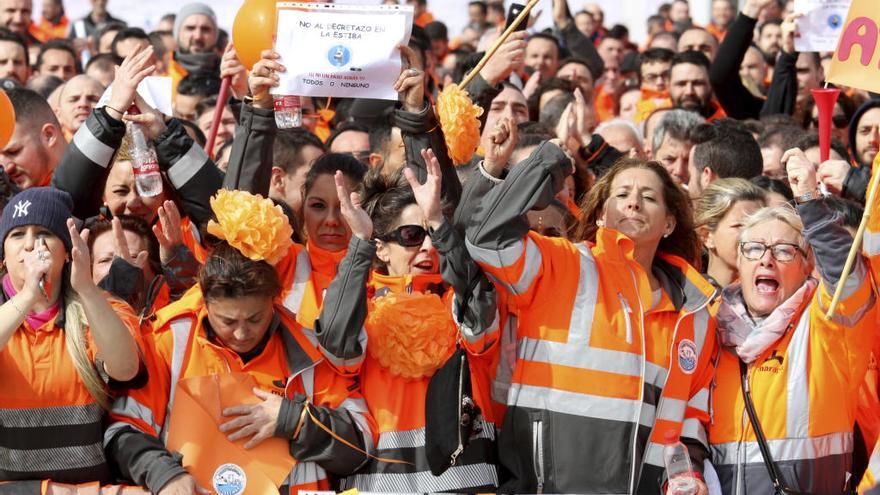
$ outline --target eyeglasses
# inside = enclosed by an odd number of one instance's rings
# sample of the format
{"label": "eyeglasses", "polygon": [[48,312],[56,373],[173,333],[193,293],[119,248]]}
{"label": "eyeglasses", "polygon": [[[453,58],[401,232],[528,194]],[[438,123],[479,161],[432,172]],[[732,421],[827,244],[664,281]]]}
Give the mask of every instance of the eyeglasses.
{"label": "eyeglasses", "polygon": [[[845,115],[841,114],[832,116],[832,124],[835,128],[840,129],[846,128],[848,126],[849,122]],[[812,126],[818,128],[819,124],[819,120],[817,116],[816,118],[811,118]]]}
{"label": "eyeglasses", "polygon": [[421,225],[403,225],[389,233],[379,237],[380,240],[387,242],[393,241],[405,247],[412,247],[421,246],[427,236],[429,236],[429,232]]}
{"label": "eyeglasses", "polygon": [[742,242],[740,245],[740,251],[745,258],[752,261],[757,261],[762,259],[766,251],[770,248],[773,259],[779,262],[784,263],[790,262],[794,260],[795,256],[799,253],[803,256],[807,255],[798,245],[786,243],[780,243],[772,245],[768,245],[758,242]]}

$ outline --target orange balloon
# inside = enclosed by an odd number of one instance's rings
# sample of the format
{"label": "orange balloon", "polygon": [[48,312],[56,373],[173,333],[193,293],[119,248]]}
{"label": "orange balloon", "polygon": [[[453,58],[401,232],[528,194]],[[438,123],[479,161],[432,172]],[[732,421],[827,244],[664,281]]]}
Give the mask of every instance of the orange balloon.
{"label": "orange balloon", "polygon": [[13,134],[16,120],[14,108],[9,98],[3,90],[0,90],[0,148],[5,148]]}
{"label": "orange balloon", "polygon": [[273,45],[276,26],[276,0],[246,0],[239,9],[234,20],[232,36],[234,45],[239,59],[249,70],[260,60],[262,51],[271,49]]}

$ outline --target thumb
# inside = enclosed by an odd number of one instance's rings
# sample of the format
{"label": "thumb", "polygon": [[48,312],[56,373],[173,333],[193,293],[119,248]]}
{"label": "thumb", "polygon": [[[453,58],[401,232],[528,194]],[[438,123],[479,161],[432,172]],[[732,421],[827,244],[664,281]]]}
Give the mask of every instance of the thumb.
{"label": "thumb", "polygon": [[147,261],[148,257],[148,252],[144,250],[138,253],[134,261],[134,265],[142,269],[146,266]]}
{"label": "thumb", "polygon": [[266,400],[270,399],[274,397],[273,394],[272,394],[261,389],[256,387],[255,386],[252,390],[254,394],[255,395],[261,399]]}
{"label": "thumb", "polygon": [[415,190],[421,185],[415,175],[412,169],[408,167],[405,167],[404,172],[405,177],[411,188]]}

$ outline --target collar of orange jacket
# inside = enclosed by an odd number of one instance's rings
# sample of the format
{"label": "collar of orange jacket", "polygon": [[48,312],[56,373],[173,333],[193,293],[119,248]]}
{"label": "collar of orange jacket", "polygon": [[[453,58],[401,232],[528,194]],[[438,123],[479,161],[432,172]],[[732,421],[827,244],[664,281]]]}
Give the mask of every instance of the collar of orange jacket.
{"label": "collar of orange jacket", "polygon": [[328,274],[335,276],[338,265],[347,253],[347,249],[343,249],[338,251],[331,251],[321,248],[310,239],[307,239],[307,247],[309,258],[313,271],[323,274]]}
{"label": "collar of orange jacket", "polygon": [[414,275],[410,274],[406,275],[395,276],[383,274],[377,271],[373,271],[370,282],[371,293],[384,289],[388,289],[392,292],[432,292],[442,296],[445,291],[445,285],[440,274],[424,274]]}

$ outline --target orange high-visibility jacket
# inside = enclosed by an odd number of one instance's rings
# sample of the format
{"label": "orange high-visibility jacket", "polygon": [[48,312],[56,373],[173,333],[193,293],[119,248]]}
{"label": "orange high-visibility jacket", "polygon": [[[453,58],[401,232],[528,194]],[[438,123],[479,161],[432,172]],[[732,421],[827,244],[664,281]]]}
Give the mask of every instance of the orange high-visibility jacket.
{"label": "orange high-visibility jacket", "polygon": [[[339,274],[327,292],[324,309],[315,329],[327,360],[342,372],[359,377],[363,394],[377,425],[377,457],[411,462],[407,465],[371,459],[360,472],[341,481],[344,487],[373,492],[411,493],[438,492],[469,492],[497,487],[498,478],[494,464],[495,452],[495,429],[491,399],[491,376],[497,361],[496,354],[500,320],[495,307],[494,291],[483,286],[472,294],[462,321],[458,321],[460,295],[443,282],[452,271],[458,274],[460,270],[446,270],[451,266],[462,267],[469,263],[477,277],[488,283],[470,259],[450,258],[468,255],[449,222],[430,234],[443,260],[441,267],[444,275],[420,275],[390,276],[370,271],[376,245],[353,237],[346,257],[339,266]],[[484,414],[475,421],[477,427],[455,465],[438,477],[431,473],[424,453],[425,437],[426,392],[433,372],[424,371],[411,379],[393,368],[396,363],[412,370],[414,361],[436,362],[437,356],[424,347],[419,345],[425,338],[424,329],[439,337],[441,328],[461,337],[461,345],[468,350],[474,401]],[[394,328],[382,319],[372,318],[383,298],[393,294],[417,294],[437,294],[444,302],[436,305],[416,307],[398,317],[396,312],[387,318],[416,318],[422,313],[430,328],[416,324]],[[380,347],[382,335],[389,332],[406,330],[410,339],[398,339],[400,351],[391,358],[392,349]],[[400,355],[418,355],[411,360]],[[450,357],[440,355],[441,363]]]}
{"label": "orange high-visibility jacket", "polygon": [[[877,316],[876,294],[864,260],[859,259],[846,283],[843,297],[835,315],[829,322],[824,316],[832,298],[834,278],[822,281],[791,316],[786,333],[748,366],[747,375],[749,390],[771,454],[789,488],[806,493],[841,493],[851,486],[853,431],[859,393],[875,340]],[[712,461],[718,474],[724,493],[750,495],[774,494],[775,490],[766,469],[752,425],[746,412],[741,382],[740,359],[730,347],[720,350],[711,404],[713,415],[709,433]],[[806,227],[804,235],[811,244],[823,279],[842,267],[848,245],[845,231],[821,199],[798,206]],[[726,289],[722,305],[731,304],[733,290]],[[835,247],[821,246],[834,238]]]}
{"label": "orange high-visibility jacket", "polygon": [[336,275],[337,266],[346,253],[345,249],[334,253],[323,249],[308,240],[306,246],[295,244],[291,249],[287,256],[276,265],[284,290],[282,295],[284,307],[295,315],[298,322],[305,328],[314,329],[316,320],[320,312],[325,292],[330,283]]}
{"label": "orange high-visibility jacket", "polygon": [[542,237],[528,231],[527,211],[544,207],[554,197],[571,165],[559,147],[544,142],[524,161],[512,168],[506,179],[487,193],[481,207],[472,214],[467,230],[467,248],[475,260],[512,302],[511,312],[517,315],[518,352],[499,440],[500,461],[513,477],[500,488],[503,493],[610,493],[657,492],[663,468],[662,445],[666,433],[671,430],[688,444],[699,468],[708,454],[705,429],[709,420],[708,405],[715,341],[714,322],[707,311],[715,291],[694,268],[680,258],[659,254],[655,259],[654,272],[664,288],[656,300],[646,274],[633,258],[634,242],[612,230],[599,229],[596,245]]}
{"label": "orange high-visibility jacket", "polygon": [[[366,407],[353,381],[338,374],[325,362],[313,344],[313,335],[296,323],[294,317],[281,307],[276,305],[277,325],[262,352],[245,363],[238,354],[209,338],[205,328],[207,313],[200,289],[197,285],[177,302],[158,312],[154,324],[154,350],[148,385],[117,401],[111,413],[112,423],[105,434],[105,443],[109,443],[128,429],[133,428],[166,441],[174,425],[169,423],[180,384],[190,378],[246,372],[255,379],[258,387],[289,399],[304,395],[309,398],[310,409],[339,436],[363,450],[369,450],[372,444],[371,419],[367,417]],[[314,417],[307,416],[296,440],[290,441],[290,455],[298,458],[284,484],[293,494],[299,489],[328,489],[326,467],[329,463],[338,468],[341,459],[355,459],[354,464],[339,474],[347,474],[363,463],[365,456],[331,436],[314,424]],[[216,430],[216,437],[207,448],[222,449],[227,435]],[[323,412],[339,408],[341,413],[331,417]],[[198,472],[203,466],[191,466]]]}

